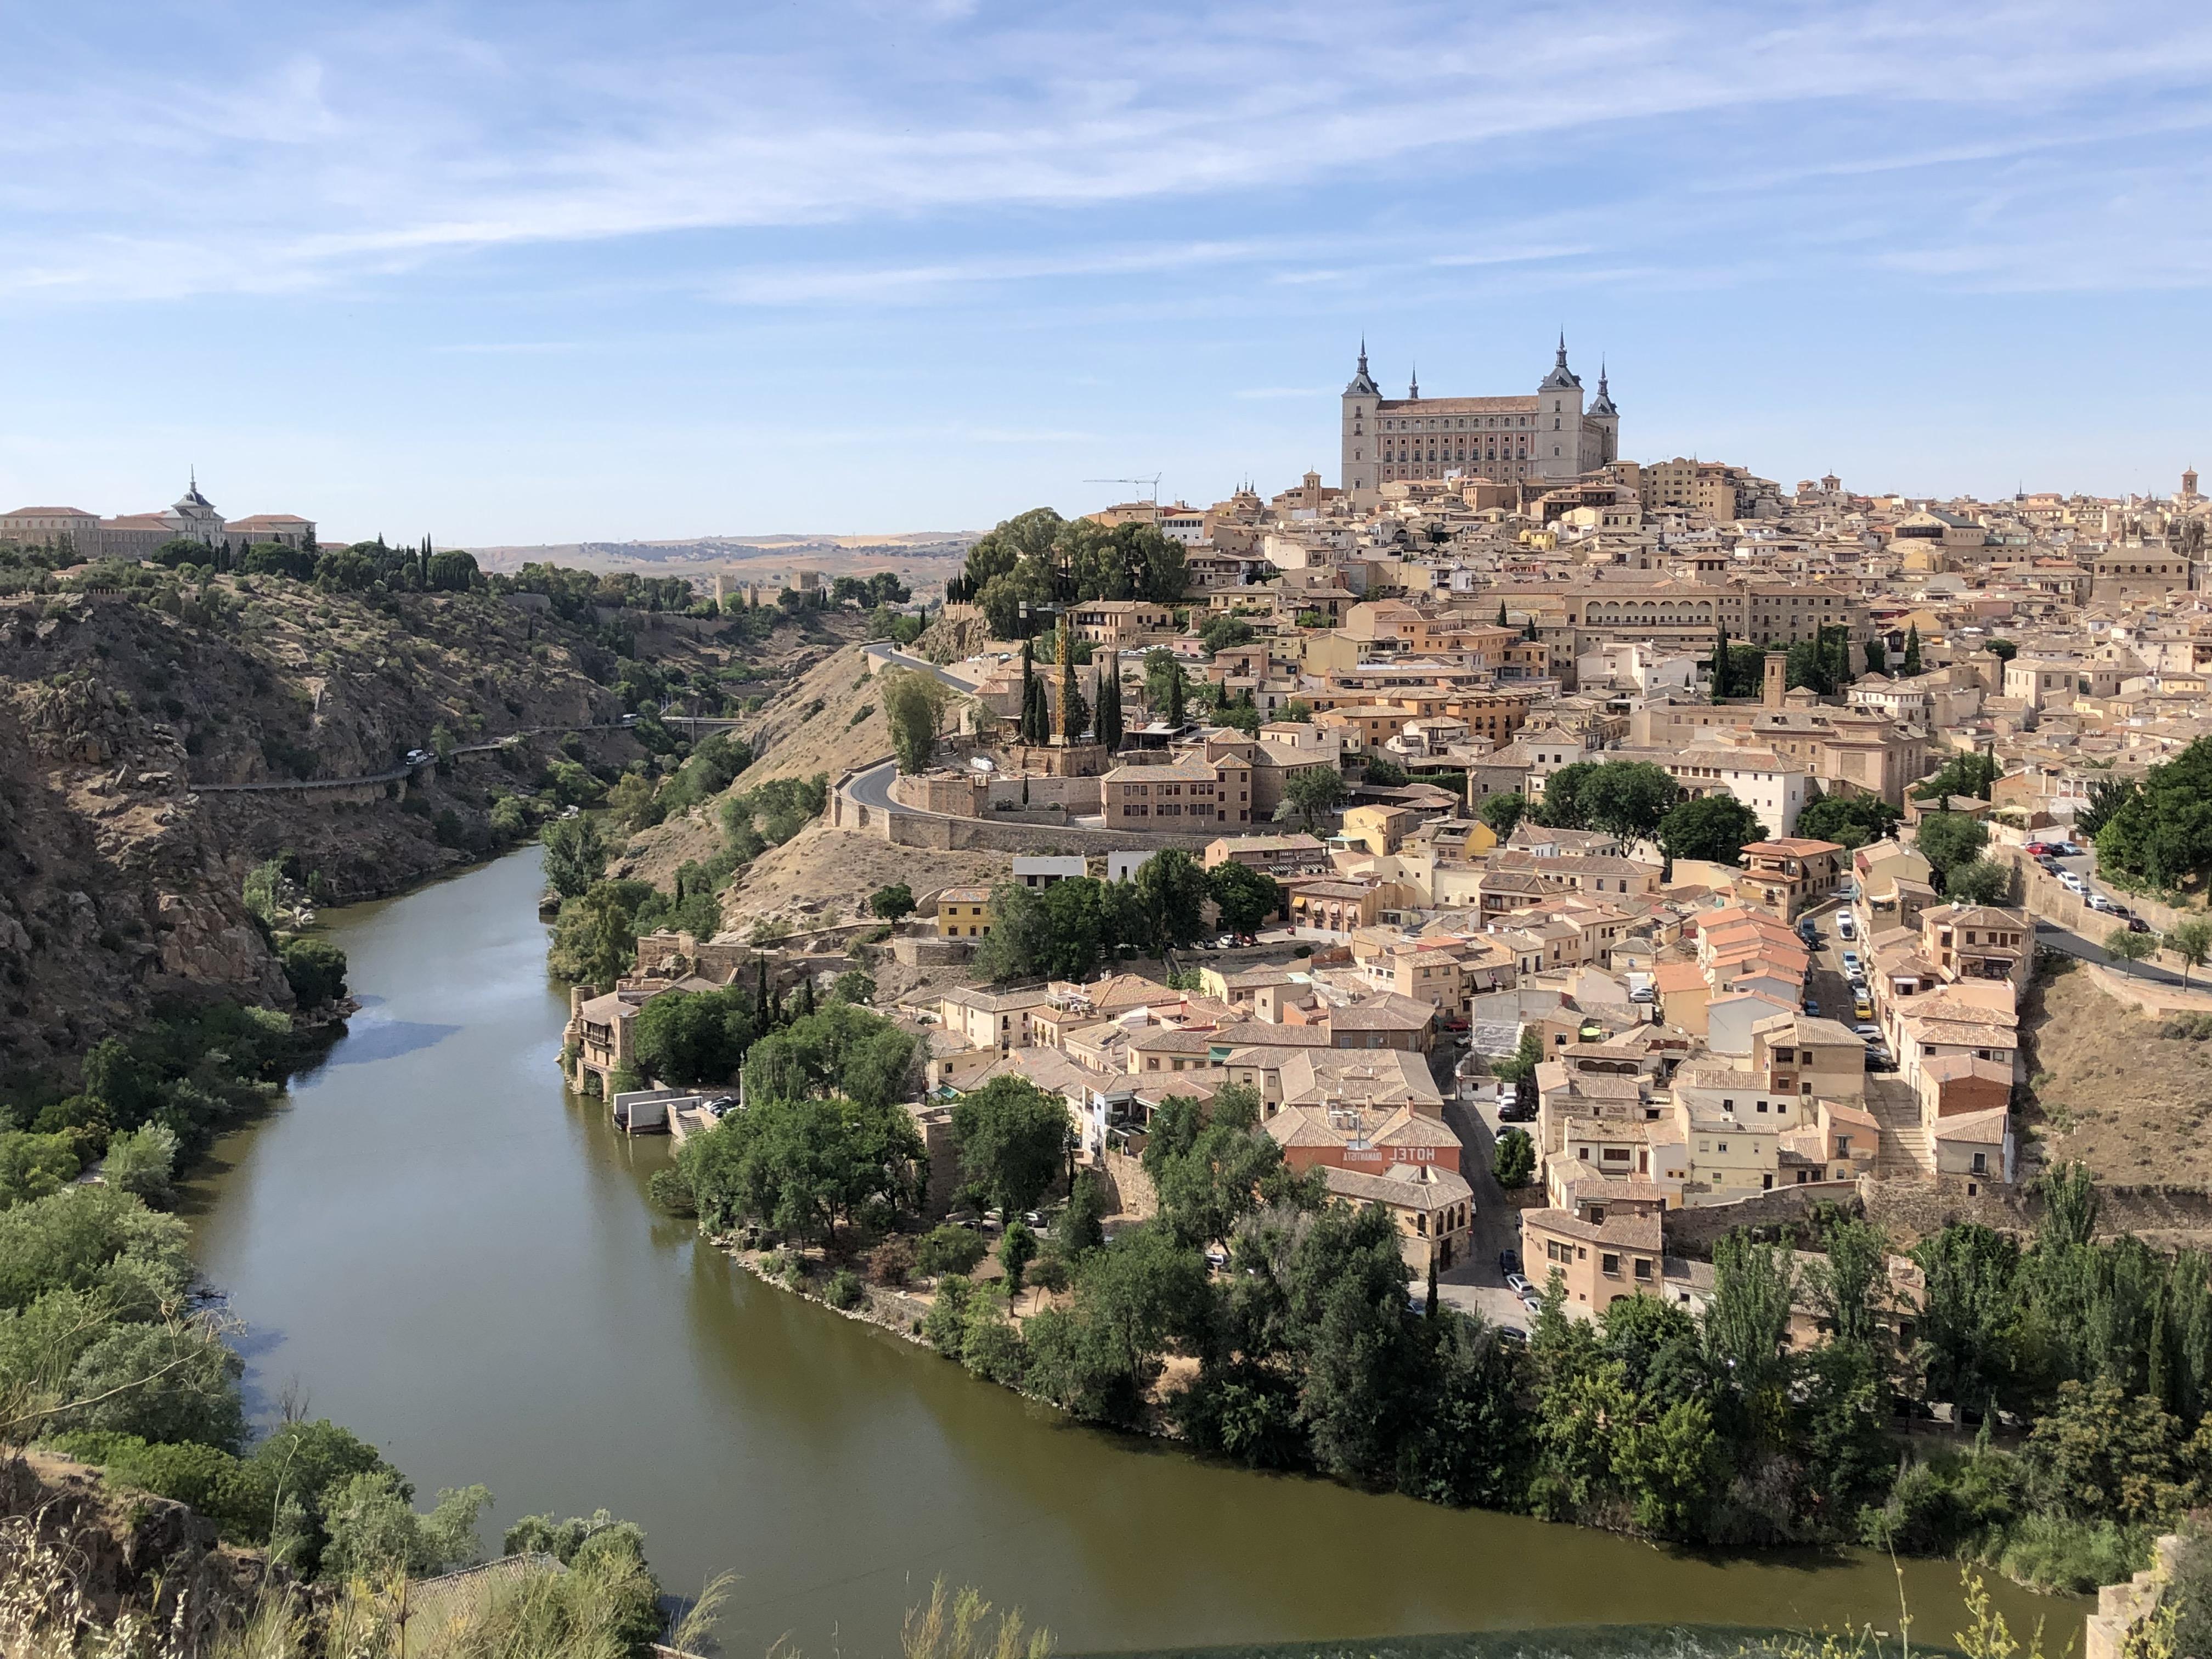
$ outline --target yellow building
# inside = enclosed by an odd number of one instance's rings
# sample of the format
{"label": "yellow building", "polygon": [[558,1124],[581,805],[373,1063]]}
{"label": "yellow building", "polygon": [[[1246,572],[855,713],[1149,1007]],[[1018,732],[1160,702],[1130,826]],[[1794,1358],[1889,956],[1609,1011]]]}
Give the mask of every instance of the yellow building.
{"label": "yellow building", "polygon": [[981,887],[957,887],[943,890],[937,897],[937,919],[941,937],[974,939],[986,936],[990,933],[989,889]]}

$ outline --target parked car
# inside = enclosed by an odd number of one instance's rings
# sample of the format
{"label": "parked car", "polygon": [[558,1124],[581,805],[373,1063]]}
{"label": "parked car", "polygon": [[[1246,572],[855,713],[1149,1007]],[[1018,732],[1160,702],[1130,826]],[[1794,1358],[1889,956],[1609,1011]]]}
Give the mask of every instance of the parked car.
{"label": "parked car", "polygon": [[2071,872],[2063,872],[2059,878],[2063,885],[2079,895],[2086,895],[2087,891],[2087,886],[2081,877]]}
{"label": "parked car", "polygon": [[2051,854],[2054,850],[2053,844],[2039,842],[2033,842],[2026,844],[2024,850],[2030,856],[2039,857]]}
{"label": "parked car", "polygon": [[1535,1292],[1530,1281],[1517,1271],[1505,1274],[1505,1285],[1518,1297],[1525,1300],[1534,1296]]}
{"label": "parked car", "polygon": [[2139,917],[2129,915],[2126,921],[2127,927],[2130,932],[2148,933],[2152,931],[2148,923]]}
{"label": "parked car", "polygon": [[1498,1112],[1500,1121],[1505,1123],[1516,1123],[1534,1121],[1539,1115],[1534,1105],[1523,1105],[1516,1094],[1501,1101]]}
{"label": "parked car", "polygon": [[1869,1070],[1877,1072],[1894,1072],[1897,1068],[1896,1062],[1884,1043],[1869,1043],[1866,1064]]}
{"label": "parked car", "polygon": [[1865,1020],[1862,1020],[1852,1027],[1854,1034],[1870,1042],[1878,1042],[1881,1036],[1879,1027]]}
{"label": "parked car", "polygon": [[1846,942],[1855,941],[1856,937],[1856,926],[1855,915],[1849,911],[1839,912],[1837,920],[1837,933],[1839,939]]}
{"label": "parked car", "polygon": [[1855,999],[1853,1012],[1856,1019],[1862,1021],[1871,1021],[1875,1012],[1870,1000],[1863,994]]}
{"label": "parked car", "polygon": [[410,767],[417,767],[432,763],[436,757],[432,751],[418,748],[408,750],[404,757],[404,764]]}
{"label": "parked car", "polygon": [[639,723],[640,715],[635,712],[621,715],[618,724],[624,727],[635,726]]}
{"label": "parked car", "polygon": [[1528,1340],[1528,1334],[1520,1328],[1508,1325],[1500,1325],[1493,1328],[1495,1340],[1511,1346],[1525,1347]]}
{"label": "parked car", "polygon": [[1807,1015],[1812,1017],[1819,1017],[1821,1012],[1820,1006],[1816,997],[1808,995],[1804,1000],[1802,1005],[1802,1012]]}
{"label": "parked car", "polygon": [[1521,1262],[1517,1249],[1509,1247],[1500,1251],[1498,1257],[1498,1262],[1502,1274],[1510,1279],[1520,1273]]}
{"label": "parked car", "polygon": [[1841,960],[1845,975],[1856,979],[1860,975],[1862,969],[1862,961],[1856,951],[1846,951],[1842,953]]}
{"label": "parked car", "polygon": [[1219,936],[1213,941],[1214,948],[1224,950],[1233,948],[1238,944],[1236,936],[1232,933],[1225,933]]}
{"label": "parked car", "polygon": [[2119,908],[2102,895],[2092,891],[2087,895],[2086,901],[2089,908],[2099,912],[2118,915]]}

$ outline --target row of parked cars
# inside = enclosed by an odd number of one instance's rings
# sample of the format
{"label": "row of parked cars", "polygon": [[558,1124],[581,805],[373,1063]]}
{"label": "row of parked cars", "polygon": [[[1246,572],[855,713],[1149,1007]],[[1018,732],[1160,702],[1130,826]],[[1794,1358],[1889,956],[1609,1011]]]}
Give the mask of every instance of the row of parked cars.
{"label": "row of parked cars", "polygon": [[2071,842],[2028,843],[2024,849],[2038,866],[2080,897],[2091,910],[2113,916],[2124,923],[2130,932],[2145,933],[2151,931],[2148,923],[2133,913],[2129,908],[2097,890],[2085,876],[2062,867],[2059,859],[2081,856],[2086,849]]}
{"label": "row of parked cars", "polygon": [[[1852,998],[1852,1030],[1867,1045],[1869,1069],[1878,1071],[1895,1070],[1895,1063],[1878,1026],[1874,1024],[1875,1010],[1868,984],[1864,962],[1856,949],[1843,949],[1840,953],[1840,964]],[[1799,921],[1798,933],[1810,952],[1817,953],[1823,943],[1816,923],[1808,916]],[[1837,928],[1839,940],[1848,944],[1856,942],[1856,918],[1850,910],[1838,912]],[[1808,996],[1805,1006],[1808,1013],[1819,1013],[1817,1000]]]}

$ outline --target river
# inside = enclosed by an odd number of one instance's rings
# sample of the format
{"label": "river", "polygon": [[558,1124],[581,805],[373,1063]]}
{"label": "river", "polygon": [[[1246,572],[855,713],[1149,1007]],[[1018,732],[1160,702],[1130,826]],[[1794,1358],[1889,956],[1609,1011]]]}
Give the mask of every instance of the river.
{"label": "river", "polygon": [[[536,854],[521,853],[401,898],[328,914],[364,1009],[331,1053],[269,1117],[226,1139],[187,1197],[203,1264],[242,1320],[251,1402],[264,1421],[289,1398],[372,1439],[416,1482],[423,1507],[437,1487],[483,1481],[496,1494],[489,1538],[523,1513],[609,1509],[644,1526],[655,1568],[679,1592],[725,1569],[738,1576],[721,1628],[726,1651],[757,1654],[782,1635],[814,1659],[894,1653],[899,1614],[940,1573],[1048,1624],[1069,1651],[1594,1624],[1895,1625],[1899,1590],[1888,1563],[1859,1554],[1713,1559],[1592,1532],[1206,1465],[1168,1447],[1082,1429],[888,1334],[764,1286],[647,1205],[644,1188],[669,1144],[612,1133],[596,1104],[566,1096],[556,1067],[566,997],[545,975]],[[1941,1643],[1958,1624],[1957,1571],[1942,1563],[1905,1564],[1918,1638]],[[1997,1586],[2005,1610],[2065,1633],[2081,1608]]]}

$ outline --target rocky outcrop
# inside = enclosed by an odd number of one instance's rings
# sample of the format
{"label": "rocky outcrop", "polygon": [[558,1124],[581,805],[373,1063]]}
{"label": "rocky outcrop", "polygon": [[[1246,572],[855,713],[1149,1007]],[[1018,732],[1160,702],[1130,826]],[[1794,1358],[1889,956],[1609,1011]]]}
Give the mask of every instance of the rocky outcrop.
{"label": "rocky outcrop", "polygon": [[[486,753],[395,786],[314,794],[201,793],[194,785],[374,776],[442,730],[458,744],[535,728],[615,722],[622,706],[605,686],[617,658],[592,636],[486,594],[349,597],[274,579],[225,580],[206,593],[0,603],[0,1057],[33,1072],[143,1020],[161,998],[218,996],[289,1007],[285,977],[240,896],[245,876],[258,863],[278,857],[319,902],[338,902],[394,892],[480,854],[493,844],[487,823],[496,788],[527,788],[559,737],[556,729],[511,757]],[[688,633],[652,634],[637,649],[708,675],[728,653]],[[589,737],[592,757],[627,763],[640,752],[631,735],[611,728]]]}
{"label": "rocky outcrop", "polygon": [[183,1504],[144,1493],[111,1490],[94,1469],[41,1453],[18,1453],[0,1462],[0,1570],[15,1589],[38,1595],[45,1617],[106,1626],[126,1609],[142,1615],[170,1638],[165,1651],[200,1652],[247,1607],[265,1583],[282,1588],[288,1577],[256,1554],[221,1544],[215,1526]]}

